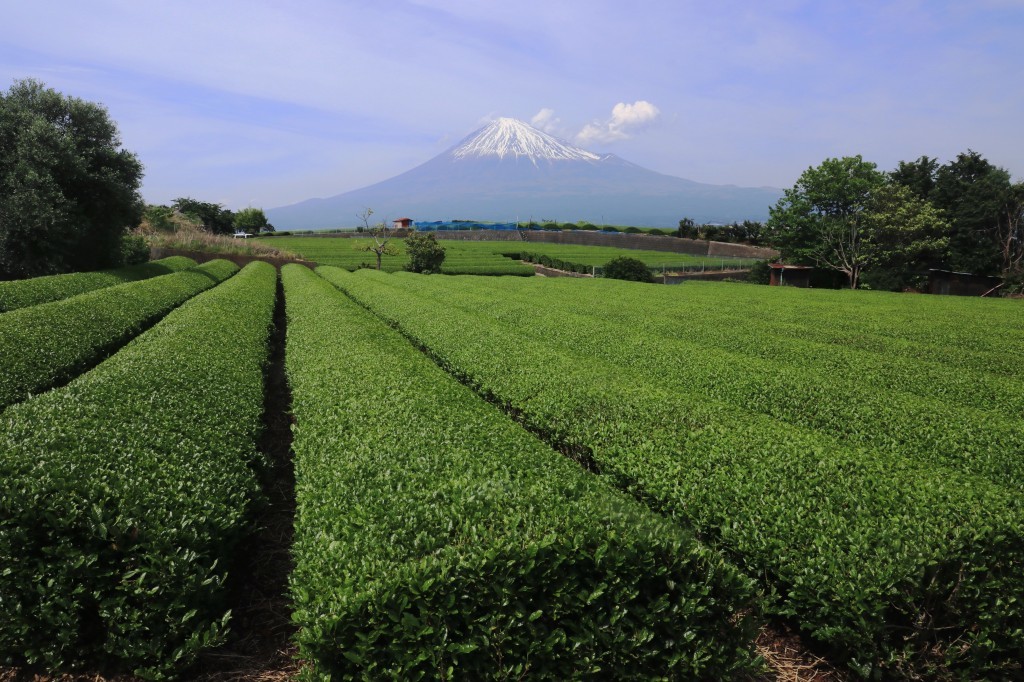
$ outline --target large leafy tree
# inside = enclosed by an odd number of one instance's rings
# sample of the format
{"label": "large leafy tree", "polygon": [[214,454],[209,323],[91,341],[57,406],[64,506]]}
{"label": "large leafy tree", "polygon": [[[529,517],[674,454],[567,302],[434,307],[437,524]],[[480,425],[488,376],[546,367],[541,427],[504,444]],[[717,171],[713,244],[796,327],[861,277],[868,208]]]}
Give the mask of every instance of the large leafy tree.
{"label": "large leafy tree", "polygon": [[877,187],[871,196],[864,216],[862,248],[865,282],[870,282],[873,288],[899,290],[911,285],[918,285],[922,271],[940,265],[948,258],[949,226],[938,209],[905,186],[892,182]]}
{"label": "large leafy tree", "polygon": [[7,92],[0,92],[0,278],[20,278],[60,272],[95,269],[119,264],[122,242],[128,228],[139,223],[143,206],[139,193],[143,170],[137,156],[123,149],[117,128],[104,106],[62,94],[30,79],[15,82]]}
{"label": "large leafy tree", "polygon": [[937,169],[934,189],[930,197],[933,204],[944,211],[951,225],[950,244],[951,257],[950,264],[952,269],[983,274],[997,274],[1006,267],[1001,255],[1000,234],[1007,227],[1005,223],[1007,205],[1012,201],[1012,189],[1009,172],[992,164],[978,153],[968,150],[949,163]]}
{"label": "large leafy tree", "polygon": [[885,175],[878,171],[875,164],[864,160],[859,156],[827,159],[817,167],[808,168],[770,211],[769,228],[775,235],[775,241],[784,258],[797,262],[809,263],[841,272],[847,276],[851,288],[856,288],[866,263],[865,242],[866,216],[874,193],[886,183]]}

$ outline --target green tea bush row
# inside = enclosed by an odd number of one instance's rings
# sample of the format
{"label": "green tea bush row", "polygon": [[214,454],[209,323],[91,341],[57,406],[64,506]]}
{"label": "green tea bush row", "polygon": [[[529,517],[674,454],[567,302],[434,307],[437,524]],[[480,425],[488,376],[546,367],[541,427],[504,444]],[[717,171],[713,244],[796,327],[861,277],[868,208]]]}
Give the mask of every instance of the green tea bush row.
{"label": "green tea bush row", "polygon": [[0,282],[0,313],[7,311],[62,299],[98,289],[133,281],[141,280],[190,268],[196,265],[195,261],[186,257],[176,256],[159,260],[112,270],[45,276],[30,279]]}
{"label": "green tea bush row", "polygon": [[438,292],[468,285],[455,279],[421,297],[404,288],[411,278],[320,268],[325,277],[394,324],[451,371],[520,415],[521,420],[552,442],[590,453],[601,474],[693,529],[762,581],[766,609],[798,623],[804,634],[829,648],[835,657],[863,676],[996,678],[1019,675],[1024,646],[1024,510],[1019,496],[984,479],[879,448],[851,447],[841,436],[786,423],[723,401],[640,379],[622,366],[563,347],[481,315],[466,315]]}
{"label": "green tea bush row", "polygon": [[505,276],[531,277],[535,275],[535,271],[532,267],[517,263],[500,263],[492,265],[442,265],[442,273],[450,275],[472,275]]}
{"label": "green tea bush row", "polygon": [[570,272],[585,274],[591,274],[592,270],[591,266],[565,260],[545,254],[541,254],[529,252],[514,252],[502,254],[507,257],[538,264],[543,266]]}
{"label": "green tea bush row", "polygon": [[[982,411],[928,395],[928,387],[915,377],[915,363],[878,367],[876,378],[869,371],[840,373],[828,366],[829,349],[822,351],[824,368],[819,368],[816,353],[801,355],[796,349],[793,363],[781,363],[727,350],[689,338],[690,330],[705,326],[692,320],[686,327],[675,327],[675,337],[643,314],[657,315],[641,301],[632,306],[612,304],[604,299],[580,313],[573,306],[586,283],[577,283],[574,296],[563,288],[534,288],[529,297],[482,292],[472,282],[444,286],[446,305],[459,307],[467,316],[489,316],[527,336],[622,367],[639,382],[660,384],[684,392],[707,396],[793,424],[820,430],[854,444],[887,449],[925,461],[943,463],[987,476],[995,482],[1024,491],[1024,422],[1012,405],[1023,405],[1018,383],[988,381],[988,388],[1002,388],[995,404]],[[965,400],[978,389],[962,372],[947,370],[931,378]],[[729,326],[732,337],[741,338],[749,334],[742,326]],[[893,390],[902,383],[916,387],[916,393]],[[416,278],[404,277],[399,281],[417,286]],[[765,346],[764,337],[751,341]],[[428,297],[439,295],[436,291],[423,293]],[[437,290],[436,283],[421,284]],[[625,307],[639,312],[621,313]],[[893,389],[880,390],[888,382]]]}
{"label": "green tea bush row", "polygon": [[0,315],[0,352],[4,365],[0,378],[0,409],[67,380],[94,364],[174,308],[198,293],[210,288],[237,272],[239,267],[227,260],[215,260],[193,269],[93,291],[67,299],[16,310]]}
{"label": "green tea bush row", "polygon": [[670,315],[680,299],[721,305],[739,321],[755,321],[773,326],[775,334],[784,337],[792,336],[868,350],[887,355],[899,355],[944,363],[971,373],[978,371],[1013,377],[1024,377],[1024,348],[1017,341],[1024,328],[1019,301],[945,296],[909,296],[897,293],[838,290],[795,290],[785,287],[735,286],[709,282],[694,282],[667,298],[660,292],[651,292],[652,300],[668,304]]}
{"label": "green tea bush row", "polygon": [[158,679],[177,673],[194,659],[198,651],[222,642],[230,618],[225,603],[225,582],[237,542],[249,529],[252,509],[259,499],[257,438],[261,429],[264,368],[277,279],[273,266],[253,262],[232,279],[186,303],[103,364],[64,387],[7,409],[0,419],[0,661],[57,670],[91,666]]}
{"label": "green tea bush row", "polygon": [[305,268],[289,265],[283,269],[288,315],[287,367],[293,395],[297,493],[296,566],[291,582],[301,655],[315,663],[317,676],[324,679],[573,679],[590,676],[606,678],[730,679],[750,667],[751,584],[693,538],[547,447],[437,367],[399,335]]}

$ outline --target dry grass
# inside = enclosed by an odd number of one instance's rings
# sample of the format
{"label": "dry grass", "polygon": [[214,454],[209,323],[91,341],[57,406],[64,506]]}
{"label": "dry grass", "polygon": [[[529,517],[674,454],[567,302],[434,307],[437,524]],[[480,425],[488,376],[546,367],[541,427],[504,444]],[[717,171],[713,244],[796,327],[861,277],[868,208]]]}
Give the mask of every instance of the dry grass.
{"label": "dry grass", "polygon": [[224,254],[231,254],[286,259],[297,258],[296,254],[286,250],[275,248],[264,242],[251,239],[243,239],[222,235],[216,235],[190,225],[182,225],[174,232],[165,232],[149,230],[144,225],[136,232],[145,236],[151,247]]}
{"label": "dry grass", "polygon": [[789,631],[781,625],[763,626],[755,642],[756,651],[765,661],[769,670],[767,674],[758,678],[755,682],[846,682],[849,678],[846,674],[835,669],[828,661],[808,651],[796,634]]}

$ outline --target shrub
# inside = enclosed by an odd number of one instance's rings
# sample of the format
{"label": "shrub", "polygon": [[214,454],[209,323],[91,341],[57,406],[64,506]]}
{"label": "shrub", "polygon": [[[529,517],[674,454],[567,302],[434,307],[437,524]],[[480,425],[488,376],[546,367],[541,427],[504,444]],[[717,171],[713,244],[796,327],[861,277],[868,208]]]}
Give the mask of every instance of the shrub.
{"label": "shrub", "polygon": [[145,237],[138,235],[127,235],[123,237],[121,244],[121,263],[125,265],[134,265],[144,263],[149,260],[150,248]]}
{"label": "shrub", "polygon": [[747,278],[747,281],[752,283],[766,285],[770,283],[771,269],[768,260],[761,260],[756,262],[752,265]]}
{"label": "shrub", "polygon": [[420,233],[414,232],[404,240],[407,247],[409,262],[406,266],[406,270],[424,274],[439,273],[445,258],[445,248],[438,243],[433,233]]}
{"label": "shrub", "polygon": [[603,269],[603,277],[613,279],[641,282],[654,282],[653,274],[646,264],[639,260],[628,257],[617,257],[606,263]]}

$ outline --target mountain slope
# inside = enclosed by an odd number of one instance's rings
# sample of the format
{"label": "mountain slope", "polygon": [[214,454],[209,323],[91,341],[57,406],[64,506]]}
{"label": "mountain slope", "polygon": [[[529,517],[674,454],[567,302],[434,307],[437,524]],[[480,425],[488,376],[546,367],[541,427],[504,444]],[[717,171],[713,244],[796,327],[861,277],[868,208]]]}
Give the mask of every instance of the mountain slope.
{"label": "mountain slope", "polygon": [[444,153],[415,168],[380,183],[327,198],[309,200],[267,211],[268,219],[279,229],[308,229],[356,225],[358,214],[369,206],[382,218],[412,217],[417,220],[467,219],[504,221],[549,219],[614,224],[675,226],[683,216],[702,222],[730,222],[735,220],[767,218],[768,209],[782,194],[774,188],[745,188],[704,184],[647,170],[611,154],[598,155],[558,139],[515,119],[501,118],[480,129]]}

